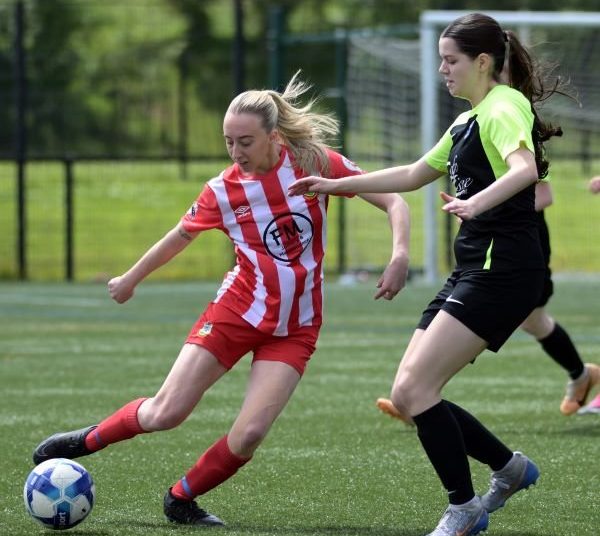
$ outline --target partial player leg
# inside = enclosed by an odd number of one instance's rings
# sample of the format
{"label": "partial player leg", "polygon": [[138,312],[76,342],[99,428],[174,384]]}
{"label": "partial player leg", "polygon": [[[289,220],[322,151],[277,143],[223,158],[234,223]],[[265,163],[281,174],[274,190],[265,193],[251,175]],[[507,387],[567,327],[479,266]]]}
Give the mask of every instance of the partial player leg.
{"label": "partial player leg", "polygon": [[413,426],[414,422],[410,416],[405,414],[395,407],[390,399],[384,398],[377,398],[376,405],[382,413],[386,414],[402,422],[408,426]]}
{"label": "partial player leg", "polygon": [[591,402],[582,408],[576,413],[579,415],[585,415],[600,414],[600,394],[598,394]]}
{"label": "partial player leg", "polygon": [[[301,377],[295,369],[285,363],[270,361],[254,361],[245,398],[241,410],[228,435],[224,436],[206,450],[194,466],[170,489],[165,498],[165,515],[171,521],[184,524],[216,524],[213,520],[205,521],[206,512],[201,510],[201,514],[191,521],[187,511],[183,510],[185,503],[195,504],[194,498],[206,493],[231,477],[246,463],[250,460],[255,450],[266,436],[273,423],[286,405]],[[179,515],[182,510],[184,515]]]}
{"label": "partial player leg", "polygon": [[[400,407],[400,400],[397,396],[396,402],[398,405],[394,404],[391,399],[383,398],[377,399],[376,404],[379,409],[384,413],[410,426],[415,425],[406,407]],[[424,332],[422,329],[416,329],[405,351],[404,356],[411,354],[417,346],[421,337]],[[400,371],[401,364],[400,362],[394,381],[394,385],[396,384]]]}
{"label": "partial player leg", "polygon": [[579,411],[584,406],[593,387],[600,384],[600,366],[592,363],[586,363],[583,373],[577,378],[568,382],[565,396],[561,404],[561,412],[565,415],[571,415]]}
{"label": "partial player leg", "polygon": [[91,454],[111,444],[131,438],[142,433],[172,428],[183,422],[199,401],[205,391],[227,371],[209,351],[197,345],[186,344],[182,349],[163,385],[155,396],[147,399],[141,398],[130,402],[105,419],[100,424],[69,432],[54,434],[40,443],[36,448],[33,455],[33,462],[37,464],[48,459],[62,457],[71,459]]}
{"label": "partial player leg", "polygon": [[[501,442],[474,419],[466,421],[468,433],[465,438],[460,421],[454,413],[452,406],[441,399],[441,389],[457,372],[474,359],[487,345],[486,341],[476,335],[462,323],[444,311],[440,311],[426,330],[420,336],[417,344],[402,359],[392,394],[392,399],[396,407],[405,407],[413,419],[423,447],[448,493],[450,505],[432,535],[444,535],[449,527],[457,533],[474,534],[487,528],[487,514],[481,502],[475,497],[466,452],[477,452],[480,458],[492,461],[498,468],[500,463],[504,464],[513,455]],[[445,337],[446,333],[453,333],[452,338]]]}
{"label": "partial player leg", "polygon": [[536,338],[548,356],[566,371],[570,379],[567,385],[566,392],[560,406],[560,412],[567,416],[574,414],[584,405],[592,387],[600,382],[600,367],[593,364],[584,364],[568,333],[547,312],[544,307],[536,307],[521,325],[522,329]]}
{"label": "partial player leg", "polygon": [[[472,529],[483,530],[487,525],[487,514],[480,504],[471,505],[475,497],[467,455],[461,431],[449,408],[441,398],[441,390],[448,381],[486,347],[487,343],[445,311],[440,311],[425,331],[418,330],[401,362],[392,392],[392,400],[395,406],[403,408],[412,416],[417,429],[418,436],[427,455],[448,493],[450,510],[445,513],[433,534],[444,534],[443,527],[450,522],[455,533],[475,534]],[[447,333],[453,334],[449,340]]]}

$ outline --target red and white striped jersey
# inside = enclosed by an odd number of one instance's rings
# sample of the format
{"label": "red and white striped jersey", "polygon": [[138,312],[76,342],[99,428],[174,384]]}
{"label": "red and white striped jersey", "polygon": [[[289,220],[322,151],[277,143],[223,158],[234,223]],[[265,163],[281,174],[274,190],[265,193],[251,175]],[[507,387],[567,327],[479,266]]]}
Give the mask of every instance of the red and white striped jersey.
{"label": "red and white striped jersey", "polygon": [[[186,231],[195,232],[216,228],[222,230],[234,244],[237,264],[226,275],[214,301],[218,302],[241,315],[244,319],[261,331],[282,337],[302,326],[320,326],[322,321],[323,281],[322,263],[326,246],[326,215],[328,196],[313,194],[289,197],[287,193],[289,185],[306,174],[294,167],[289,151],[284,148],[276,166],[265,175],[244,176],[235,163],[207,183],[197,200],[181,220]],[[329,177],[336,178],[363,173],[358,167],[343,156],[333,151],[328,151],[330,166]]]}

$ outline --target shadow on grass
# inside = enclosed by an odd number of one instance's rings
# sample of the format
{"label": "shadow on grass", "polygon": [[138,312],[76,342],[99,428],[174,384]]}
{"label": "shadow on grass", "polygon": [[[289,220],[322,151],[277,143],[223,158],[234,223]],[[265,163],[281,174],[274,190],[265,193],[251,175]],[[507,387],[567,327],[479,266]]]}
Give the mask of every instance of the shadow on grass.
{"label": "shadow on grass", "polygon": [[335,526],[288,527],[280,529],[275,529],[275,527],[264,527],[253,525],[236,524],[230,527],[244,533],[251,534],[255,533],[258,534],[270,533],[283,536],[306,535],[353,536],[423,536],[424,531],[420,530],[396,528],[369,527]]}
{"label": "shadow on grass", "polygon": [[[228,533],[261,534],[284,536],[328,535],[335,536],[423,536],[424,530],[403,530],[399,528],[329,526],[283,527],[277,527],[276,521],[271,524],[263,526],[228,522],[224,527],[201,528],[207,530],[212,534],[224,536]],[[175,529],[183,531],[198,529],[200,527],[185,526],[173,524],[162,521],[153,522],[145,521],[131,521],[126,525],[131,528],[163,530]],[[77,533],[69,531],[69,536]],[[105,532],[96,534],[110,534]]]}
{"label": "shadow on grass", "polygon": [[[70,536],[112,536],[116,533],[110,530],[103,530],[91,529],[93,530],[85,529],[77,530],[69,529],[66,533]],[[43,534],[47,534],[50,532],[46,530]],[[62,530],[63,534],[66,534]]]}
{"label": "shadow on grass", "polygon": [[592,418],[590,416],[583,422],[572,425],[567,428],[554,431],[554,435],[567,436],[596,437],[600,437],[600,416],[593,416],[596,418]]}
{"label": "shadow on grass", "polygon": [[[400,527],[391,527],[387,528],[379,527],[331,526],[289,527],[278,529],[272,526],[268,527],[264,526],[236,524],[225,527],[231,530],[245,534],[275,534],[279,536],[315,536],[313,535],[325,536],[423,536],[434,528],[432,527],[421,529],[409,529]],[[547,533],[542,531],[538,532],[524,531],[515,529],[514,531],[502,531],[494,530],[494,536],[547,536]]]}
{"label": "shadow on grass", "polygon": [[[212,527],[207,530],[212,534],[224,536],[229,533],[274,535],[281,536],[418,536],[424,536],[431,527],[422,529],[408,529],[400,527],[388,527],[333,526],[329,525],[320,526],[292,527],[277,528],[276,523],[264,526],[249,524],[228,523],[225,527]],[[182,534],[194,533],[199,527],[175,525],[161,521],[154,522],[142,521],[130,521],[127,526],[132,528],[170,532],[174,529]],[[495,529],[494,536],[548,536],[547,532],[524,531],[520,529],[499,531]],[[81,536],[85,535],[92,536],[104,536],[115,533],[106,531],[70,531],[69,535]],[[206,528],[202,528],[203,533]]]}

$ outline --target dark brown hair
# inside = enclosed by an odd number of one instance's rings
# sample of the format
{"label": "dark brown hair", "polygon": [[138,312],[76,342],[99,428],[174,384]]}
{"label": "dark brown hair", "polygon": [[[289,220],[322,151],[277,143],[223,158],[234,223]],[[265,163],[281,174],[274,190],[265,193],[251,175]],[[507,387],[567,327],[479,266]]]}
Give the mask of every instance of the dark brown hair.
{"label": "dark brown hair", "polygon": [[545,100],[555,93],[566,94],[558,89],[562,79],[556,77],[553,83],[548,84],[546,74],[540,65],[522,44],[515,33],[510,30],[504,31],[496,20],[484,14],[473,13],[461,17],[452,22],[442,33],[441,37],[452,38],[461,52],[474,59],[482,53],[489,54],[494,60],[493,76],[496,81],[500,81],[505,63],[508,59],[507,65],[508,85],[520,91],[531,103],[534,116],[534,124],[532,134],[535,151],[535,157],[539,179],[544,178],[547,174],[549,165],[545,157],[545,148],[543,143],[553,136],[562,136],[562,129],[543,121],[536,111],[535,104]]}

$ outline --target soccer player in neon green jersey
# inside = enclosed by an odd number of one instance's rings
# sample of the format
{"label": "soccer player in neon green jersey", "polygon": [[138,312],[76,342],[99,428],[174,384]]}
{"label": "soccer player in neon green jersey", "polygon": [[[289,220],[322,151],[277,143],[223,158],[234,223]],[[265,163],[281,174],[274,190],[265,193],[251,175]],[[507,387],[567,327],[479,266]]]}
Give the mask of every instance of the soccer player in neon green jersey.
{"label": "soccer player in neon green jersey", "polygon": [[[537,305],[520,327],[538,341],[547,355],[553,359],[569,376],[565,395],[560,404],[560,411],[564,415],[595,413],[594,406],[599,405],[598,410],[600,414],[600,397],[596,397],[597,401],[590,405],[584,407],[593,387],[600,383],[600,365],[583,362],[578,351],[566,330],[548,313],[546,306],[553,293],[554,287],[550,265],[551,249],[549,232],[543,211],[554,202],[550,181],[539,181],[536,186],[535,206],[541,245],[546,265],[543,290]],[[376,403],[378,408],[383,412],[410,425],[414,424],[410,416],[401,413],[388,398],[379,398]]]}
{"label": "soccer player in neon green jersey", "polygon": [[[512,494],[536,482],[540,470],[526,455],[512,451],[466,410],[442,398],[442,390],[446,383],[485,349],[496,352],[536,306],[543,291],[545,267],[535,210],[535,184],[547,175],[548,164],[544,157],[543,142],[559,131],[541,121],[532,104],[553,94],[557,88],[545,89],[542,75],[514,32],[503,30],[494,18],[476,13],[458,18],[444,30],[439,40],[440,72],[451,95],[470,101],[471,109],[459,115],[436,145],[417,162],[333,181],[316,177],[303,178],[289,187],[289,195],[302,195],[308,192],[326,193],[397,192],[417,190],[448,172],[456,191],[455,197],[442,192],[443,210],[463,220],[455,240],[456,267],[439,294],[428,304],[402,358],[392,389],[392,403],[415,422],[420,442],[447,491],[450,504],[430,536],[474,535],[488,528],[488,513],[499,509]],[[474,493],[468,455],[492,469],[490,488],[481,498]],[[508,84],[502,83],[502,69],[507,58]]]}

